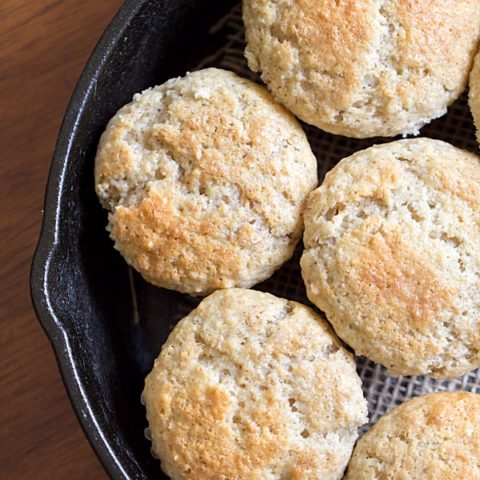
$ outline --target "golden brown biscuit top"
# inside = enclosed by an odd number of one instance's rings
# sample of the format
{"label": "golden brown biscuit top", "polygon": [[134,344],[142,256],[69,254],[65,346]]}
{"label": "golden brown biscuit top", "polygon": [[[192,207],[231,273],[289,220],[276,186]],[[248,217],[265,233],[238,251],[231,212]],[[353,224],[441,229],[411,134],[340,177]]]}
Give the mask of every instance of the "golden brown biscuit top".
{"label": "golden brown biscuit top", "polygon": [[357,444],[349,466],[345,480],[372,480],[385,477],[394,480],[415,480],[434,479],[451,480],[476,479],[480,478],[480,395],[465,392],[443,393],[430,394],[410,400],[383,417]]}
{"label": "golden brown biscuit top", "polygon": [[464,89],[476,50],[480,40],[480,2],[476,0],[365,0],[304,0],[294,1],[244,0],[244,17],[247,41],[246,55],[252,70],[261,72],[262,78],[276,97],[300,118],[330,132],[356,137],[385,136],[414,132],[430,120],[445,113],[447,107]]}
{"label": "golden brown biscuit top", "polygon": [[215,289],[236,286],[249,286],[266,278],[291,256],[302,230],[301,212],[306,195],[316,184],[316,161],[301,127],[287,111],[274,102],[265,89],[230,72],[207,68],[173,80],[135,96],[134,101],[120,110],[112,119],[102,137],[96,159],[96,191],[104,206],[110,210],[110,230],[118,248],[130,263],[148,280],[161,286],[195,294],[205,294]]}
{"label": "golden brown biscuit top", "polygon": [[395,374],[428,374],[440,377],[456,377],[480,365],[480,161],[476,156],[441,142],[427,139],[399,141],[366,149],[343,160],[327,175],[323,184],[309,196],[305,214],[305,251],[302,258],[302,272],[310,299],[327,314],[336,331],[356,352],[384,365]]}
{"label": "golden brown biscuit top", "polygon": [[231,478],[246,479],[321,478],[327,480],[341,478],[357,436],[357,428],[366,421],[366,406],[352,356],[340,344],[324,321],[316,314],[305,306],[253,290],[229,289],[216,292],[202,301],[198,308],[180,322],[170,336],[146,381],[144,396],[154,450],[161,460],[164,471],[174,479],[194,479]]}

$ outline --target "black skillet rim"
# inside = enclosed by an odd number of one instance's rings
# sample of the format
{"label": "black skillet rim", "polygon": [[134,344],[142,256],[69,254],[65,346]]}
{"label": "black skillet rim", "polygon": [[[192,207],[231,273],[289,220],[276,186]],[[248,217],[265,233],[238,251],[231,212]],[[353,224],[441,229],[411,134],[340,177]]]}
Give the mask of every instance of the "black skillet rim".
{"label": "black skillet rim", "polygon": [[49,298],[48,273],[50,262],[58,243],[60,204],[67,164],[65,160],[69,157],[78,132],[79,121],[89,94],[116,44],[124,35],[131,21],[143,7],[145,0],[126,0],[114,17],[102,35],[82,72],[68,105],[57,140],[49,173],[44,203],[44,213],[38,242],[33,258],[30,279],[30,287],[33,306],[37,317],[53,347],[62,378],[80,424],[93,449],[107,472],[112,478],[130,480],[126,467],[111,447],[94,415],[81,378],[78,374],[76,364],[65,328],[52,309]]}

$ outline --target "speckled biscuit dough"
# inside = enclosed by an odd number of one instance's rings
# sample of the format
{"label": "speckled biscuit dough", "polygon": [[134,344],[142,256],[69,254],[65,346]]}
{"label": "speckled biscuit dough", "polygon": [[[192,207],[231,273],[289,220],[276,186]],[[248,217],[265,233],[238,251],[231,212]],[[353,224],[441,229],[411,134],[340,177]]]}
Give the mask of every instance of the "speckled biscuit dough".
{"label": "speckled biscuit dough", "polygon": [[383,417],[356,445],[345,480],[376,480],[380,479],[401,480],[480,480],[480,395],[464,392],[444,392],[431,394],[410,400]]}
{"label": "speckled biscuit dough", "polygon": [[338,335],[353,348],[355,352],[387,367],[393,375],[417,375],[426,374],[439,378],[454,378],[480,366],[480,159],[475,155],[439,141],[424,138],[399,141],[372,147],[342,160],[326,177],[322,185],[308,197],[305,214],[305,249],[301,261],[302,273],[310,300],[325,312]]}
{"label": "speckled biscuit dough", "polygon": [[143,395],[154,451],[160,459],[163,470],[174,480],[196,480],[227,479],[248,480],[313,479],[332,480],[342,478],[358,434],[357,429],[367,421],[367,409],[352,355],[343,348],[326,322],[312,310],[300,304],[257,291],[240,289],[219,290],[203,300],[195,310],[179,322],[169,337],[146,380]]}
{"label": "speckled biscuit dough", "polygon": [[148,281],[158,286],[202,296],[218,288],[247,287],[266,279],[292,255],[303,229],[302,212],[306,196],[317,184],[317,164],[304,132],[292,115],[274,101],[266,89],[227,71],[212,68],[194,72],[138,94],[113,117],[101,139],[96,158],[95,173],[96,191],[104,207],[110,210],[108,228],[117,248],[129,263]]}
{"label": "speckled biscuit dough", "polygon": [[469,102],[470,106],[477,130],[477,139],[480,144],[480,51],[476,56],[473,69],[470,75],[470,79]]}
{"label": "speckled biscuit dough", "polygon": [[449,106],[464,90],[480,38],[480,0],[276,0],[243,0],[247,44],[246,55],[251,69],[258,72],[276,98],[301,119],[331,133],[359,138],[414,133],[431,120],[444,114]]}

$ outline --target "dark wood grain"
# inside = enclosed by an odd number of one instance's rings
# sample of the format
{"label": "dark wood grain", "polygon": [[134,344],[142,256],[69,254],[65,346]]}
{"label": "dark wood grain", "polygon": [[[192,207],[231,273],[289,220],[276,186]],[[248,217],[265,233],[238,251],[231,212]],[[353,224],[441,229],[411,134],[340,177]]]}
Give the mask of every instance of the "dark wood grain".
{"label": "dark wood grain", "polygon": [[103,479],[107,477],[80,429],[64,389],[50,345],[35,317],[31,305],[28,280],[31,259],[37,239],[42,213],[44,190],[55,140],[66,105],[82,68],[102,31],[120,5],[122,0],[0,0],[0,203],[2,210],[0,222],[0,474],[2,480]]}

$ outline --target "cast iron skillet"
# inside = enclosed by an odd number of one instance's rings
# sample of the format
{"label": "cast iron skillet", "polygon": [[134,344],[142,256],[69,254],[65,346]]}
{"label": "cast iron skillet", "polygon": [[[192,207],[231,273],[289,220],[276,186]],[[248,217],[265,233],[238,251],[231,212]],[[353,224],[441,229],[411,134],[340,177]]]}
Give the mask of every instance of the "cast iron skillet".
{"label": "cast iron skillet", "polygon": [[[35,311],[54,348],[64,381],[82,426],[106,470],[113,479],[163,479],[158,462],[149,455],[149,443],[142,434],[146,423],[140,399],[144,378],[174,322],[197,303],[193,298],[149,286],[127,268],[126,264],[114,249],[105,231],[107,219],[95,196],[93,177],[94,156],[99,137],[110,117],[138,91],[177,75],[183,75],[206,55],[219,47],[222,40],[209,32],[209,28],[231,8],[233,0],[127,0],[102,37],[82,74],[65,115],[55,150],[47,188],[43,224],[31,271],[31,289]],[[139,301],[136,307],[132,289]]]}
{"label": "cast iron skillet", "polygon": [[[190,297],[150,286],[126,265],[106,233],[107,215],[101,208],[94,192],[93,177],[94,157],[99,137],[110,117],[137,92],[197,67],[201,62],[233,69],[253,78],[245,64],[241,65],[243,42],[239,35],[239,11],[235,10],[235,22],[217,22],[234,6],[235,0],[128,0],[105,33],[81,77],[66,114],[54,155],[46,197],[44,223],[32,270],[31,287],[36,312],[54,347],[66,386],[83,427],[99,457],[113,479],[163,479],[159,465],[149,454],[149,442],[144,438],[145,412],[140,402],[143,381],[173,325],[199,302]],[[477,151],[474,128],[464,94],[449,110],[448,114],[422,129],[422,135],[447,141],[459,147]],[[340,159],[373,144],[393,140],[380,138],[361,140],[337,137],[304,125],[313,150],[318,156],[319,180]],[[300,244],[295,256],[264,283],[255,287],[289,299],[308,304],[299,270]],[[374,384],[420,394],[426,386],[421,377],[400,377],[392,381],[383,368],[359,356],[357,364],[367,399]],[[475,388],[479,379],[472,373],[469,378],[452,382],[428,382],[435,390]],[[382,403],[374,394],[371,399],[371,418],[374,422],[386,409],[398,403],[398,399]],[[214,54],[228,43],[229,48],[222,49],[222,61]],[[237,54],[229,57],[232,44]]]}

